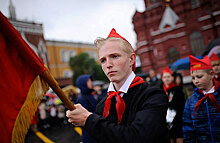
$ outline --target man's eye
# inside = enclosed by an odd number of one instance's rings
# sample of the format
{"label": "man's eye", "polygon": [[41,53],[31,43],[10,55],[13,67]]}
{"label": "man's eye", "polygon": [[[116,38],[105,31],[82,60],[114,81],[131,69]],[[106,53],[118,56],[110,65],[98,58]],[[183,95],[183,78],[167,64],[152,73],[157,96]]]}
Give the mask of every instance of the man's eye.
{"label": "man's eye", "polygon": [[203,77],[204,76],[199,76],[196,78],[200,78],[199,79]]}
{"label": "man's eye", "polygon": [[115,55],[114,54],[113,58],[117,58],[119,56]]}
{"label": "man's eye", "polygon": [[103,59],[99,61],[101,62],[102,63],[103,63],[107,60]]}

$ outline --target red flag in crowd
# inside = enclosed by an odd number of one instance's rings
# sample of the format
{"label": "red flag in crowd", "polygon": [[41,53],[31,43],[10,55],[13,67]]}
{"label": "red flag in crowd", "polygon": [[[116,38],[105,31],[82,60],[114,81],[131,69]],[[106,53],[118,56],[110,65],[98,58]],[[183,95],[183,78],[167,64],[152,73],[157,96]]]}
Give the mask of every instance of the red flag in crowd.
{"label": "red flag in crowd", "polygon": [[46,69],[42,61],[29,46],[23,39],[19,33],[12,25],[4,15],[0,11],[0,67],[0,120],[1,118],[0,127],[0,142],[4,143],[19,142],[24,142],[24,140],[32,119],[43,96],[48,89],[48,84],[38,75],[46,71]]}

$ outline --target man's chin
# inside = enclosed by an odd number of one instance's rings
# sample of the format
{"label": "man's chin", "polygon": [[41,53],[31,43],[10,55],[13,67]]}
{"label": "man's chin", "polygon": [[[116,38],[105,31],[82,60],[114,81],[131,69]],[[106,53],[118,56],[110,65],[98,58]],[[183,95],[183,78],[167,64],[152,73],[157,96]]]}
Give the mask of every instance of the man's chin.
{"label": "man's chin", "polygon": [[198,86],[196,87],[200,90],[204,90],[206,89],[202,87],[198,87]]}
{"label": "man's chin", "polygon": [[118,81],[118,79],[114,78],[110,78],[109,80],[110,82],[117,83]]}

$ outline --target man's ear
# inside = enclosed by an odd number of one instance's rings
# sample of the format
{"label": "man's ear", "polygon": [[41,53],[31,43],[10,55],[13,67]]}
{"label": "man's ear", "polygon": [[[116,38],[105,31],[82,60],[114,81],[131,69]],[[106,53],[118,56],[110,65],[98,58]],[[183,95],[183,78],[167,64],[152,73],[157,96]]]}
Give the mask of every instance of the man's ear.
{"label": "man's ear", "polygon": [[210,74],[212,78],[213,79],[215,75],[213,69],[212,71],[211,69]]}
{"label": "man's ear", "polygon": [[133,52],[130,57],[130,66],[133,66],[135,64],[136,58],[136,56]]}

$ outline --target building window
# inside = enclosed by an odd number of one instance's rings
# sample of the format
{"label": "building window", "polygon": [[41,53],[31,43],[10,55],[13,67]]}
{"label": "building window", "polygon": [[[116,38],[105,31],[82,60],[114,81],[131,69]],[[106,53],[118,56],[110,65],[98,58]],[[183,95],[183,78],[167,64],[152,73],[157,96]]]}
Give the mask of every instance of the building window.
{"label": "building window", "polygon": [[141,67],[141,61],[139,56],[137,54],[136,59],[136,67]]}
{"label": "building window", "polygon": [[200,1],[198,0],[191,0],[191,8],[196,8],[200,6]]}
{"label": "building window", "polygon": [[46,64],[48,67],[47,62],[48,64],[47,59],[47,51],[46,46],[42,39],[40,39],[39,42],[38,47],[39,51],[39,55],[43,61],[45,65]]}
{"label": "building window", "polygon": [[69,54],[69,56],[70,58],[76,56],[76,52],[73,50],[71,50]]}
{"label": "building window", "polygon": [[203,38],[200,32],[196,31],[194,33],[193,31],[190,35],[190,43],[192,51],[192,55],[197,56],[202,54],[205,48],[204,45]]}
{"label": "building window", "polygon": [[63,73],[64,78],[71,78],[73,74],[70,70],[65,70]]}
{"label": "building window", "polygon": [[151,0],[151,3],[156,3],[158,1],[156,0]]}
{"label": "building window", "polygon": [[68,62],[69,62],[69,58],[68,51],[67,51],[63,49],[62,51],[61,49],[60,55],[61,57],[61,61],[65,63]]}
{"label": "building window", "polygon": [[180,58],[178,50],[175,48],[170,48],[168,51],[168,63],[171,64],[173,63]]}
{"label": "building window", "polygon": [[97,57],[97,52],[95,51],[86,51],[86,54],[87,52],[92,59],[93,57],[96,62],[98,58]]}

